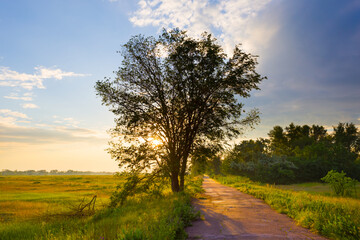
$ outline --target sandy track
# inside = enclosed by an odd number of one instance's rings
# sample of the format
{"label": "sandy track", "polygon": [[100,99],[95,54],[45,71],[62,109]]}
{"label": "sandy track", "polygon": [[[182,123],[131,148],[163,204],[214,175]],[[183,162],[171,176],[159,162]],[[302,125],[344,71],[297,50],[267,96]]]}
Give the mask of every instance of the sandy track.
{"label": "sandy track", "polygon": [[238,191],[236,189],[223,185],[205,176],[203,184],[203,188],[205,189],[204,198],[194,200],[194,205],[196,209],[200,210],[205,220],[198,220],[193,223],[193,226],[186,228],[190,239],[204,239],[208,240],[217,239],[217,240],[224,239],[281,239],[327,239],[312,233],[308,230],[296,225],[292,219],[283,214],[280,214],[273,210],[263,201]]}

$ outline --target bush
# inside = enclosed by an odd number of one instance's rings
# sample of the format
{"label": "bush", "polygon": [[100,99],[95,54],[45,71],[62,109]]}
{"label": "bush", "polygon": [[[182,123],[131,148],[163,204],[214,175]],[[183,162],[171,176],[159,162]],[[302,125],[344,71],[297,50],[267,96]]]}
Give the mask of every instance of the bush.
{"label": "bush", "polygon": [[346,173],[342,171],[341,173],[338,172],[334,170],[330,170],[325,177],[321,178],[321,180],[327,183],[329,183],[334,192],[337,196],[350,196],[354,194],[352,193],[356,193],[356,187],[357,181],[349,177],[346,177]]}

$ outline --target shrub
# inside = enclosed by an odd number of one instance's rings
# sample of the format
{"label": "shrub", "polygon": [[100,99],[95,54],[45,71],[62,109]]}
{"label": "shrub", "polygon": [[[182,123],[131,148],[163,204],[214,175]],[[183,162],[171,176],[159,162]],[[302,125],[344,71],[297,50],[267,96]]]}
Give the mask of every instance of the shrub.
{"label": "shrub", "polygon": [[329,183],[334,192],[337,196],[351,196],[356,190],[356,185],[358,182],[350,177],[346,177],[346,173],[342,171],[341,173],[338,172],[334,170],[330,170],[325,177],[321,178],[321,180],[327,183]]}

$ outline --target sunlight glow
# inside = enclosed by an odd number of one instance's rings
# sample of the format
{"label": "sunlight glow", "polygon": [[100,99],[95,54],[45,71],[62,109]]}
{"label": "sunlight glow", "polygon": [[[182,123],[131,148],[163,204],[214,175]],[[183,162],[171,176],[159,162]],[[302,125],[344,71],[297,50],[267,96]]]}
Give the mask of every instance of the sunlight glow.
{"label": "sunlight glow", "polygon": [[150,138],[148,139],[154,147],[156,147],[162,144],[163,143],[159,140],[154,138]]}

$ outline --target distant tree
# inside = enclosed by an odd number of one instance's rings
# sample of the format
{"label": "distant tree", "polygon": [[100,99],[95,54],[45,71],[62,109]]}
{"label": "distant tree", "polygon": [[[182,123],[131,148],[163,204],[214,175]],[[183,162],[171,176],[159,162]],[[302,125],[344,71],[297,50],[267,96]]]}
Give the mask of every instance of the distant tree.
{"label": "distant tree", "polygon": [[310,134],[311,128],[307,125],[299,126],[301,125],[294,125],[292,122],[288,127],[284,128],[286,129],[286,136],[288,140],[290,147],[294,149],[298,146],[301,150],[302,149],[306,146],[311,144],[313,142],[310,138]]}
{"label": "distant tree", "polygon": [[34,170],[28,170],[24,172],[26,173],[24,174],[29,175],[36,175],[36,171]]}
{"label": "distant tree", "polygon": [[316,125],[312,125],[312,126],[310,130],[310,135],[313,139],[315,141],[319,141],[325,139],[327,135],[327,130],[322,126]]}
{"label": "distant tree", "polygon": [[[196,175],[212,172],[219,172],[218,169],[220,168],[221,162],[217,162],[218,158],[217,154],[222,150],[221,146],[217,147],[198,146],[198,147],[194,149],[191,155],[191,174]],[[219,166],[215,165],[219,163]]]}
{"label": "distant tree", "polygon": [[287,141],[283,128],[280,126],[274,126],[272,130],[268,133],[268,135],[273,142],[276,142],[282,144],[286,144],[287,142]]}
{"label": "distant tree", "polygon": [[360,149],[360,138],[359,133],[356,127],[353,123],[340,123],[335,127],[334,128],[334,139],[335,143],[343,145],[343,146],[349,150],[359,153]]}
{"label": "distant tree", "polygon": [[[243,117],[243,104],[239,102],[239,98],[246,98],[250,96],[250,90],[258,89],[258,84],[264,79],[255,70],[257,63],[256,57],[250,54],[245,53],[236,45],[232,57],[228,57],[210,34],[204,33],[200,39],[195,39],[188,36],[186,32],[175,29],[169,32],[165,31],[157,39],[140,35],[131,38],[124,46],[122,51],[123,61],[114,80],[108,79],[97,82],[96,86],[97,94],[102,97],[102,101],[117,116],[115,128],[111,131],[114,137],[119,137],[119,142],[114,141],[109,151],[123,169],[134,173],[147,172],[162,173],[170,177],[172,190],[176,192],[184,190],[184,177],[188,164],[188,160],[194,149],[202,145],[210,147],[237,136],[241,133],[244,126],[251,126],[259,121],[258,110],[251,110],[247,116]],[[155,139],[162,143],[154,145],[151,139]]]}
{"label": "distant tree", "polygon": [[287,155],[289,152],[289,144],[285,134],[284,129],[280,126],[274,126],[273,128],[268,134],[270,142],[269,148],[273,155]]}
{"label": "distant tree", "polygon": [[37,173],[37,175],[48,175],[48,172],[45,170],[38,170]]}
{"label": "distant tree", "polygon": [[235,145],[228,153],[225,158],[223,162],[222,167],[225,173],[238,174],[239,166],[248,163],[252,164],[256,163],[260,159],[264,159],[267,152],[267,148],[268,140],[266,140],[261,138],[257,140],[245,140],[240,143]]}

